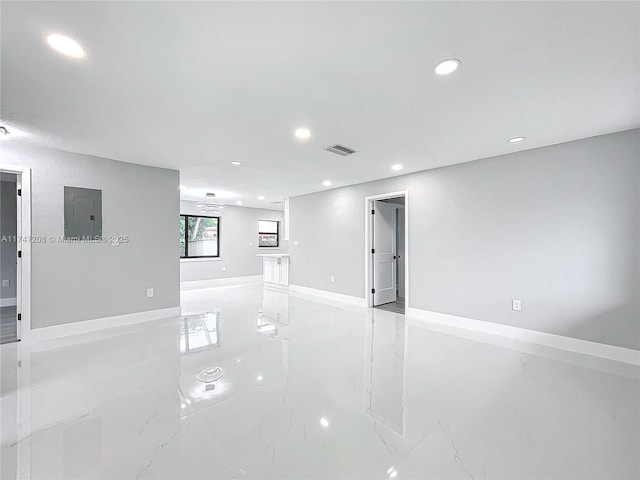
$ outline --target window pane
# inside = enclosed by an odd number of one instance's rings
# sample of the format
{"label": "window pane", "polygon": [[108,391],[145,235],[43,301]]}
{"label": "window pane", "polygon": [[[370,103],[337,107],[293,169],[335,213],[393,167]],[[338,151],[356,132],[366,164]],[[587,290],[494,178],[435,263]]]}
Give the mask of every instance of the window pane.
{"label": "window pane", "polygon": [[180,216],[179,233],[180,233],[179,242],[180,253],[180,257],[184,257],[185,255],[185,218],[184,216]]}
{"label": "window pane", "polygon": [[188,247],[189,257],[208,256],[218,256],[218,218],[194,217],[188,217]]}
{"label": "window pane", "polygon": [[259,220],[259,229],[258,229],[260,234],[277,234],[278,232],[278,222],[276,221]]}

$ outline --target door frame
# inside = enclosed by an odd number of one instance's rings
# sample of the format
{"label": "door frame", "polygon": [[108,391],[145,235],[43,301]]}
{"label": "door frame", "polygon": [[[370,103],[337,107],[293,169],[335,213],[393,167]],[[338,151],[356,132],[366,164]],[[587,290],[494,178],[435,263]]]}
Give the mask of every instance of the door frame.
{"label": "door frame", "polygon": [[29,339],[31,328],[31,233],[32,229],[31,220],[31,168],[5,164],[0,164],[0,172],[14,174],[20,176],[21,184],[21,209],[18,221],[21,222],[21,231],[22,241],[18,243],[18,249],[22,251],[22,255],[19,261],[21,262],[18,270],[20,291],[18,295],[19,301],[18,300],[17,310],[21,315],[21,320],[18,324],[18,337],[19,341],[24,341]]}
{"label": "door frame", "polygon": [[409,194],[408,190],[404,190],[393,192],[366,196],[364,200],[365,206],[365,227],[364,231],[365,243],[365,286],[364,295],[368,307],[373,307],[373,295],[371,291],[374,282],[373,275],[373,256],[371,252],[373,241],[373,225],[371,211],[373,208],[373,202],[377,200],[381,200],[398,197],[404,197],[405,201],[405,206],[404,210],[405,218],[405,234],[404,238],[405,246],[404,270],[405,290],[405,314],[408,310],[410,305],[410,291],[409,272],[410,268],[409,233]]}

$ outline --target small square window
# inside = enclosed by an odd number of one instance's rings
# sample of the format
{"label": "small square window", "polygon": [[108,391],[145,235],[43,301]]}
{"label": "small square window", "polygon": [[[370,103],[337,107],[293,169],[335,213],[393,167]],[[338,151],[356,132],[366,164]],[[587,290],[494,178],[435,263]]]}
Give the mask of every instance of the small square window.
{"label": "small square window", "polygon": [[220,217],[210,217],[190,215],[181,215],[179,224],[180,254],[180,258],[198,258],[219,257],[219,241],[220,221]]}

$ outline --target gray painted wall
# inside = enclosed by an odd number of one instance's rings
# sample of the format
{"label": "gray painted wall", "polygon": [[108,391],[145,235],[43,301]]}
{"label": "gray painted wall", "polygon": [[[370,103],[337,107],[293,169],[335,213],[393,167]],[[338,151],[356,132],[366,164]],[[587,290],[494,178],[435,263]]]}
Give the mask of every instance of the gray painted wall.
{"label": "gray painted wall", "polygon": [[16,298],[16,267],[17,253],[16,243],[12,240],[16,237],[17,218],[16,182],[0,181],[0,280],[9,280],[11,285],[8,287],[2,287],[2,282],[0,281],[0,298],[7,299],[11,299]]}
{"label": "gray painted wall", "polygon": [[[388,179],[291,198],[291,283],[364,298],[364,196],[407,189],[409,193],[410,299],[412,307],[631,348],[640,349],[640,130],[631,130]],[[523,311],[511,311],[511,299],[523,299]],[[335,275],[335,284],[330,284],[330,275]]]}
{"label": "gray painted wall", "polygon": [[[103,235],[129,235],[129,243],[112,246],[107,243],[33,243],[32,249],[32,329],[85,320],[179,306],[179,272],[177,225],[179,210],[179,171],[149,167],[35,146],[15,139],[3,143],[0,162],[32,168],[32,236],[63,236],[63,186],[71,186],[102,189]],[[150,299],[145,296],[147,287],[155,288],[155,297]]]}
{"label": "gray painted wall", "polygon": [[[220,259],[203,259],[181,260],[180,264],[181,281],[194,281],[256,275],[262,275],[262,260],[255,254],[262,253],[273,253],[287,251],[286,243],[283,239],[284,233],[284,216],[282,211],[231,206],[226,206],[222,211],[220,227]],[[258,220],[276,220],[282,222],[280,226],[280,242],[281,248],[258,248]],[[187,201],[180,201],[181,214],[189,214],[202,215],[195,202]],[[178,228],[178,222],[176,218],[176,239]],[[175,255],[180,255],[177,249]],[[226,266],[226,272],[222,270]]]}

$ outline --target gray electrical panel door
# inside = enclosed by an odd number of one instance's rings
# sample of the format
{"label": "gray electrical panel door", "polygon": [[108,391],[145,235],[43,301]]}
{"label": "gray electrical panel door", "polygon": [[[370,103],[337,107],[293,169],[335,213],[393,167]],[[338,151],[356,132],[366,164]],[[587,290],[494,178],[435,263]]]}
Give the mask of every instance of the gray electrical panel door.
{"label": "gray electrical panel door", "polygon": [[100,190],[72,187],[64,186],[64,213],[65,239],[86,240],[99,240],[102,235],[102,191]]}

